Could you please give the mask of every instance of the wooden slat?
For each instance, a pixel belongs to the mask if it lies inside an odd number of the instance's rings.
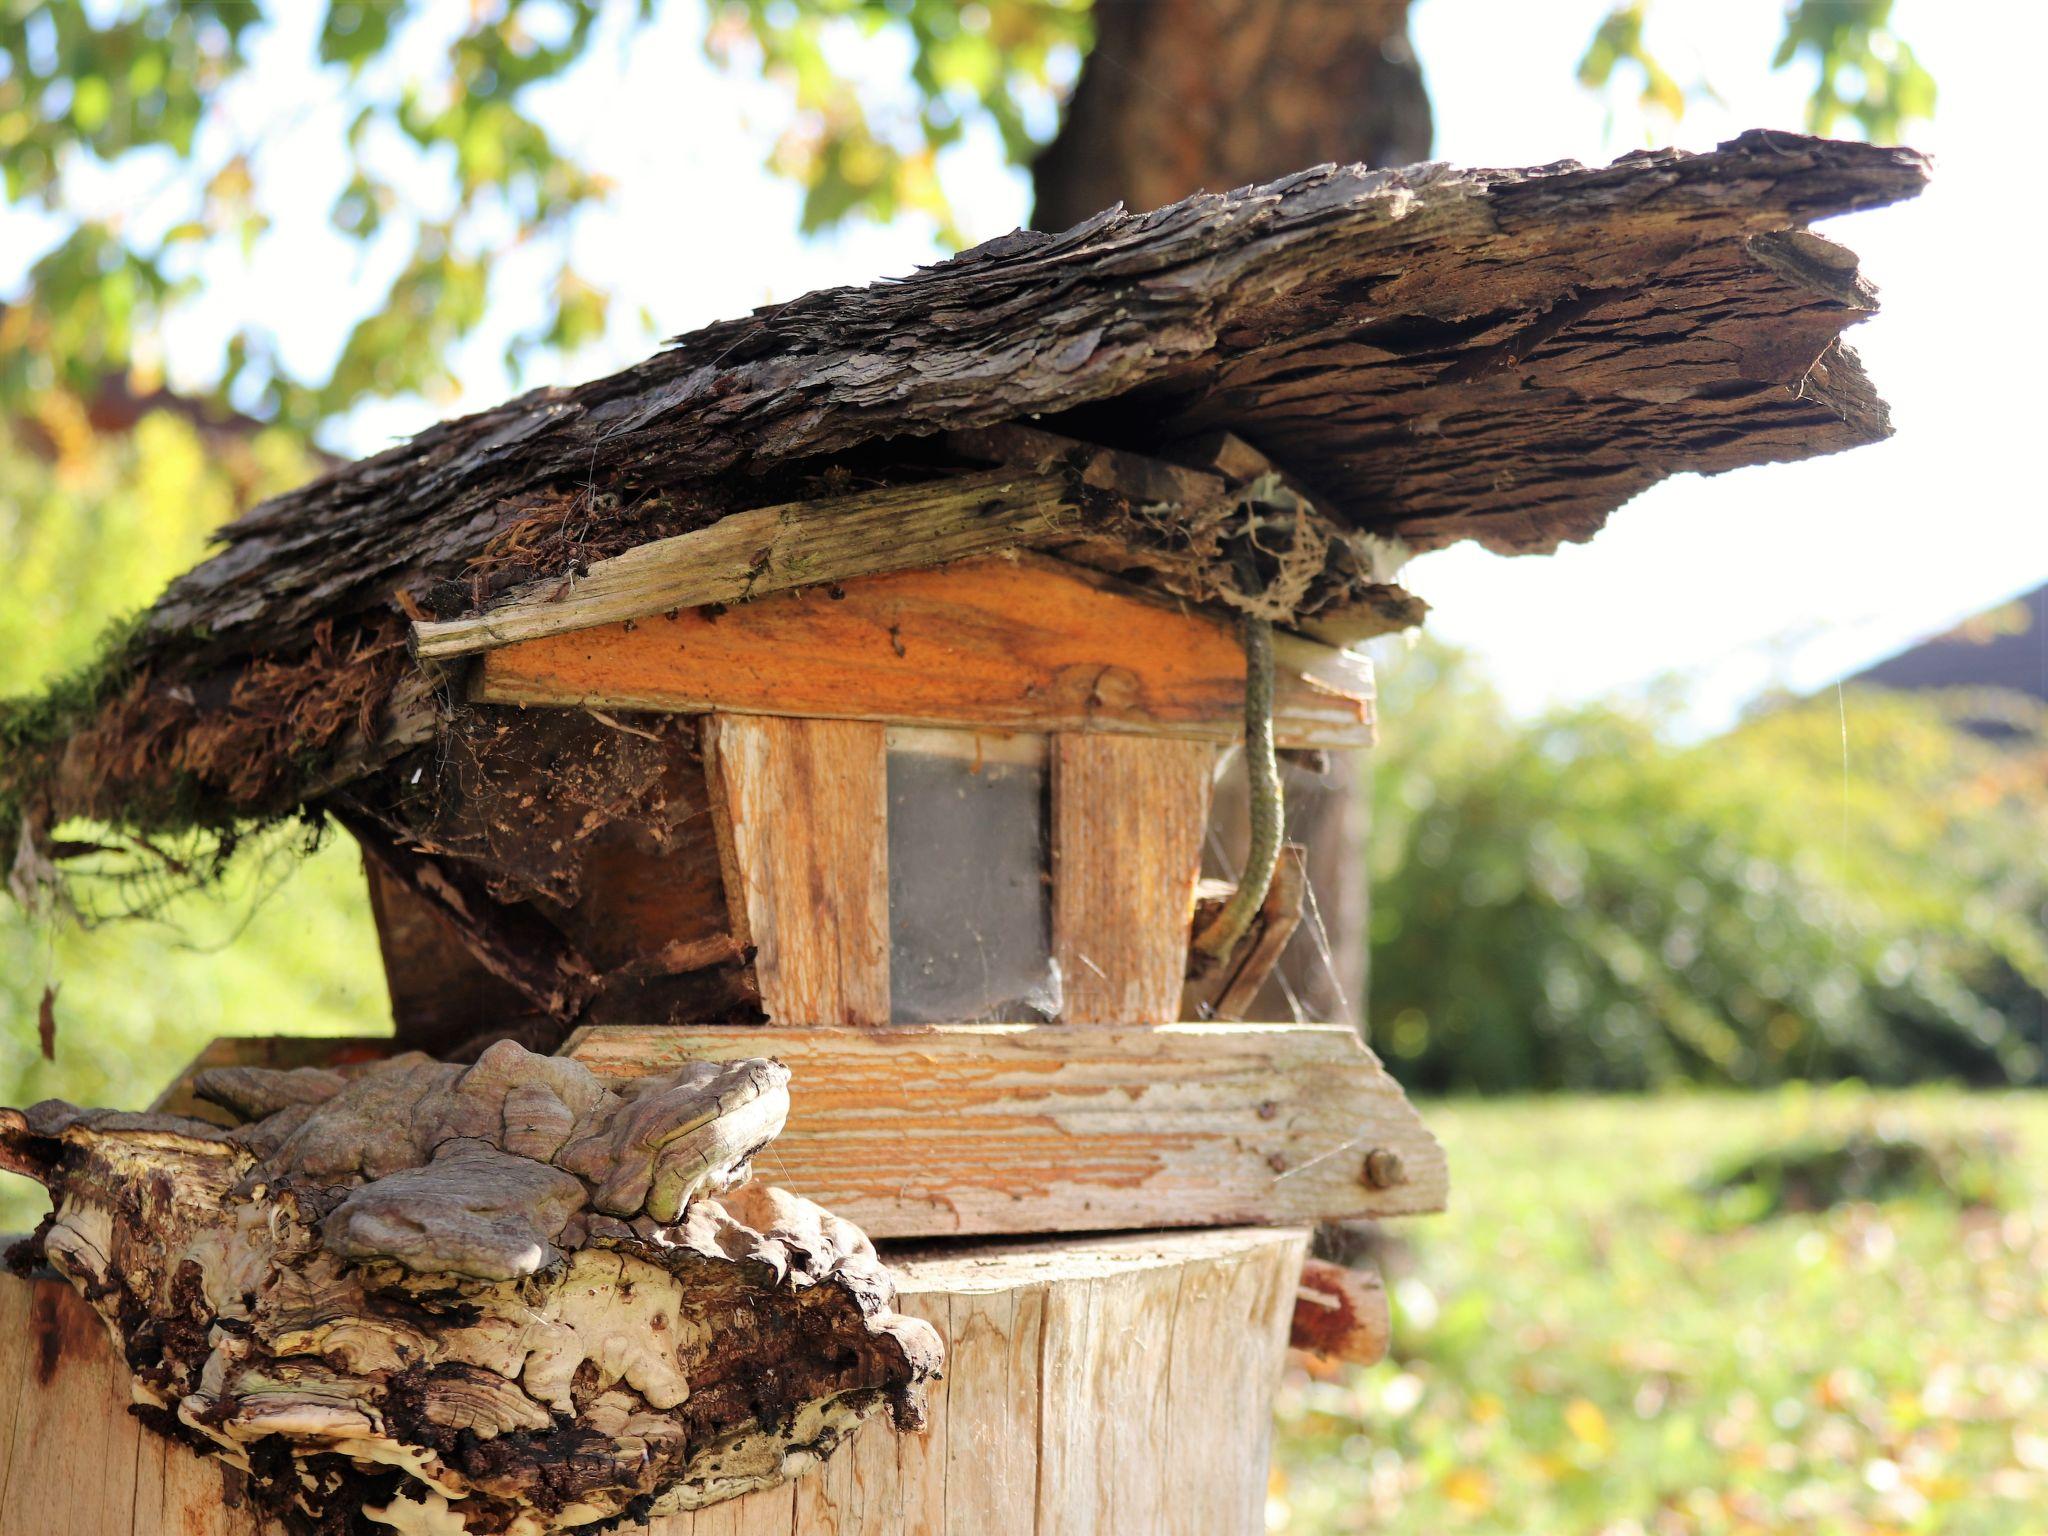
[[[1348,1027],[1334,1025],[1180,1024],[1155,1027],[951,1025],[838,1029],[605,1026],[580,1029],[563,1049],[604,1078],[624,1078],[667,1070],[688,1059],[778,1058],[793,1072],[790,1123],[759,1161],[760,1175],[845,1215],[875,1238],[1080,1231],[1252,1222],[1289,1223],[1439,1210],[1447,1191],[1443,1153],[1394,1081]],[[1364,1181],[1364,1159],[1377,1148],[1400,1158],[1401,1182],[1380,1190]]]
[[[1053,950],[1061,968],[1063,1021],[1093,1024],[1164,1024],[1178,1019],[1187,962],[1188,930],[1208,813],[1213,750],[1207,743],[1158,740],[1132,736],[1060,734],[1052,742]]]
[[[701,605],[732,603],[797,586],[930,565],[1050,537],[1077,520],[1062,476],[1002,470],[734,513],[701,530],[659,540],[597,563],[571,583],[558,578],[531,585],[478,616],[414,625],[415,652],[424,660],[448,659],[495,647]]]
[[[1074,566],[1035,555],[976,560],[780,594],[719,612],[696,609],[504,646],[484,654],[473,693],[480,702],[695,712],[708,710],[1019,730],[1114,731],[1213,740],[1232,740],[1242,734],[1244,655],[1234,625]],[[1364,659],[1292,636],[1277,645],[1276,736],[1283,747],[1369,746],[1373,737],[1371,672]]]
[[[881,725],[852,721],[716,714],[705,728],[706,771],[721,847],[729,860],[725,884],[740,942],[754,944],[756,978],[766,1016],[777,1024],[884,1024],[890,1018],[885,731]]]

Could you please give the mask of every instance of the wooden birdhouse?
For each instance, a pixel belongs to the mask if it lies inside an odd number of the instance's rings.
[[[819,294],[684,338],[634,370],[452,422],[259,508],[160,601],[94,693],[0,766],[27,877],[52,879],[62,822],[85,815],[164,833],[300,814],[340,824],[361,844],[395,1018],[388,1040],[222,1039],[138,1116],[51,1103],[0,1114],[0,1161],[49,1185],[55,1209],[0,1287],[0,1349],[20,1402],[0,1427],[0,1480],[41,1531],[549,1533],[592,1527],[699,1533],[1248,1532],[1262,1528],[1271,1393],[1289,1345],[1370,1361],[1387,1343],[1377,1278],[1308,1256],[1318,1224],[1426,1214],[1446,1199],[1444,1155],[1350,1021],[1246,1018],[1304,915],[1304,862],[1286,843],[1275,756],[1368,748],[1377,727],[1363,640],[1421,620],[1396,575],[1406,555],[1471,537],[1503,552],[1549,551],[1661,476],[1831,451],[1883,435],[1883,410],[1837,333],[1873,307],[1849,253],[1805,231],[1808,220],[1912,194],[1924,168],[1910,152],[1752,134],[1714,152],[1515,172],[1323,168],[1266,186],[994,241],[897,284]],[[1201,880],[1205,847],[1245,846],[1229,881]]]

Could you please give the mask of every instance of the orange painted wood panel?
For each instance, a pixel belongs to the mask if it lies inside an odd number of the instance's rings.
[[[473,693],[479,701],[701,712],[708,710],[1023,730],[1120,731],[1215,739],[1242,735],[1244,659],[1234,624],[1042,556],[981,559],[782,593],[726,609],[702,608],[503,646],[484,654]],[[1294,640],[1283,647],[1276,691],[1276,733],[1283,746],[1361,746],[1373,739],[1369,668],[1328,648]]]

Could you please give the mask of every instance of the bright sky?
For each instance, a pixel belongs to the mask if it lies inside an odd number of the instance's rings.
[[[1886,310],[1851,336],[1893,408],[1899,436],[1882,446],[1820,461],[1667,482],[1624,509],[1596,542],[1547,559],[1499,559],[1467,548],[1430,556],[1410,568],[1410,582],[1434,604],[1434,632],[1477,651],[1516,708],[1642,689],[1679,674],[1692,729],[1713,729],[1769,684],[1810,688],[2048,578],[2048,521],[2036,480],[2033,359],[2041,326],[2028,302],[2039,248],[2021,235],[2034,168],[2033,71],[2048,49],[2044,8],[2021,0],[1898,0],[1896,20],[1941,85],[1941,117],[1914,139],[1939,157],[1936,188],[1916,203],[1838,222],[1828,232],[1858,249]],[[586,377],[633,361],[651,342],[628,318],[644,307],[663,336],[820,286],[899,274],[940,254],[927,227],[859,228],[822,241],[797,234],[798,191],[761,168],[788,108],[776,88],[717,75],[703,60],[698,6],[674,0],[651,30],[611,34],[541,108],[563,145],[617,182],[615,198],[573,232],[576,268],[620,297],[614,333],[549,376]],[[1649,141],[1704,148],[1749,126],[1799,127],[1808,77],[1765,69],[1780,27],[1777,0],[1659,0],[1651,41],[1681,83],[1712,82],[1675,129],[1617,111],[1577,86],[1573,69],[1608,0],[1417,0],[1413,30],[1437,114],[1437,157],[1466,164],[1523,165],[1570,157],[1596,163]],[[234,99],[223,131],[255,136],[271,169],[273,228],[250,267],[223,253],[209,271],[208,299],[169,339],[170,372],[205,375],[235,324],[270,325],[291,365],[316,375],[332,361],[354,316],[403,255],[395,243],[360,255],[327,232],[324,212],[341,183],[343,107],[310,65],[313,6],[277,6],[287,17],[260,45],[258,80]],[[515,259],[496,301],[503,324],[464,353],[459,400],[391,402],[363,410],[346,426],[346,445],[362,452],[510,390],[497,354],[554,265],[539,251]],[[982,136],[951,157],[948,179],[972,239],[1003,232],[1025,218],[1029,187]],[[49,222],[0,211],[0,294],[58,231]],[[151,217],[161,166],[144,166],[89,193],[145,225]],[[459,24],[468,0],[433,0],[410,42],[423,61],[437,26]],[[885,45],[848,60],[879,79],[901,72]],[[432,176],[414,179],[423,200],[443,196]]]

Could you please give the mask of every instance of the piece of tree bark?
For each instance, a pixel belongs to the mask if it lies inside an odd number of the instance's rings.
[[[269,656],[301,653],[316,623],[381,623],[416,594],[464,584],[543,499],[611,553],[733,508],[746,476],[828,475],[834,456],[878,455],[896,466],[942,467],[926,437],[1059,413],[1066,433],[1145,453],[1224,429],[1258,444],[1342,524],[1427,549],[1469,538],[1520,553],[1592,536],[1612,509],[1665,475],[1811,456],[1881,439],[1889,430],[1882,404],[1837,336],[1876,303],[1845,252],[1804,229],[1813,220],[1914,195],[1928,174],[1924,157],[1902,150],[1756,132],[1704,155],[1634,154],[1603,170],[1567,164],[1520,172],[1320,168],[1235,194],[1193,198],[1145,217],[1105,215],[1061,236],[1010,235],[895,283],[819,294],[690,336],[630,371],[453,421],[261,507],[223,532],[223,550],[167,590],[124,657],[146,680],[0,768],[10,795],[63,815],[147,810],[159,825],[193,803],[274,808],[301,780],[211,768],[194,784],[169,774],[192,741],[248,728],[224,701]],[[332,784],[332,763],[310,761],[302,782]],[[661,497],[681,497],[662,518],[645,511]]]
[[[1034,226],[1059,231],[1119,202],[1139,212],[1154,209],[1194,192],[1226,190],[1328,160],[1399,166],[1426,158],[1431,140],[1430,106],[1406,32],[1408,0],[1127,0],[1095,10],[1096,35],[1059,135],[1034,165]]]
[[[647,1509],[689,1508],[779,1482],[823,1456],[867,1414],[887,1405],[909,1427],[940,1350],[928,1327],[893,1313],[887,1275],[858,1229],[799,1198],[743,1180],[787,1113],[787,1069],[760,1059],[704,1063],[609,1088],[578,1064],[499,1044],[466,1069],[411,1054],[352,1071],[233,1068],[200,1073],[196,1090],[243,1121],[231,1130],[169,1116],[80,1111],[56,1101],[0,1115],[0,1165],[44,1181],[56,1208],[31,1245],[93,1302],[124,1349],[148,1423],[238,1468],[257,1511],[300,1532],[361,1530],[359,1513],[406,1532],[535,1536]]]

